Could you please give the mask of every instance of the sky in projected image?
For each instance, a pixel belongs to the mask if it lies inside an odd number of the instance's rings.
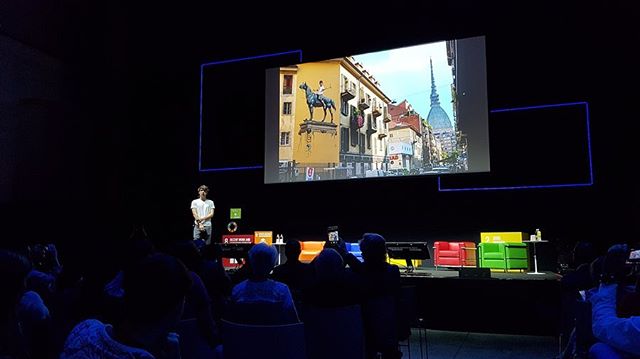
[[[406,99],[423,118],[427,117],[430,107],[431,82],[430,73],[430,58],[433,64],[433,70],[436,90],[440,98],[441,106],[455,126],[451,103],[451,91],[452,77],[451,66],[447,64],[446,42],[441,42],[352,56],[359,62],[380,82],[381,88],[390,98],[398,102],[398,103]]]

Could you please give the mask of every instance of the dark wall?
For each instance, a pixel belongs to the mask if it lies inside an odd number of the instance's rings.
[[[323,236],[327,225],[339,225],[343,236],[355,239],[364,231],[377,231],[394,240],[431,240],[442,238],[476,239],[480,230],[530,231],[541,226],[547,239],[570,241],[587,237],[605,245],[629,234],[637,215],[638,191],[632,176],[635,152],[632,127],[634,111],[631,50],[638,39],[630,24],[631,5],[614,3],[589,8],[583,4],[485,5],[468,2],[429,4],[394,3],[392,7],[369,8],[334,3],[335,12],[305,11],[299,4],[257,5],[250,11],[235,3],[140,7],[110,3],[84,4],[66,3],[60,8],[44,1],[29,3],[33,7],[55,8],[47,29],[17,25],[8,14],[37,19],[32,10],[11,4],[1,19],[3,35],[60,62],[61,70],[53,70],[61,79],[60,111],[53,120],[46,104],[30,126],[33,132],[51,134],[38,142],[38,159],[47,166],[34,165],[33,154],[17,150],[28,136],[22,133],[2,144],[12,146],[16,158],[1,164],[28,163],[29,171],[11,172],[11,189],[4,188],[1,206],[6,237],[18,244],[25,240],[24,228],[31,222],[32,213],[43,219],[43,228],[33,238],[44,236],[73,245],[87,243],[89,237],[106,244],[123,237],[131,223],[148,223],[158,238],[190,237],[189,203],[199,183],[209,184],[218,210],[215,220],[219,234],[226,223],[229,207],[243,207],[241,230],[268,229],[299,237]],[[305,62],[451,38],[486,35],[490,109],[576,101],[589,101],[595,185],[579,188],[438,193],[435,178],[415,178],[287,185],[264,185],[260,169],[225,173],[197,173],[197,154],[200,63],[302,48]],[[244,117],[248,125],[262,126],[263,114],[249,111]],[[2,94],[19,85],[3,82]],[[513,153],[498,153],[508,159]]]

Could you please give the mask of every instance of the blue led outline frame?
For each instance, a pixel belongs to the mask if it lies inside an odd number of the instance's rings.
[[[582,187],[587,186],[592,186],[594,183],[594,178],[592,160],[590,128],[590,123],[589,104],[586,102],[576,102],[544,105],[525,107],[492,110],[489,112],[494,113],[516,111],[545,108],[584,105],[586,113],[586,119],[587,139],[590,180],[586,183],[563,184],[545,185],[534,185],[512,186],[487,187],[451,188],[442,188],[440,175],[437,179],[439,192],[467,191],[490,190],[506,190],[527,189],[550,188]]]
[[[202,117],[203,109],[203,79],[204,69],[206,66],[219,65],[229,63],[238,62],[263,58],[279,56],[297,53],[299,54],[299,62],[302,63],[302,49],[294,50],[276,53],[266,54],[242,58],[224,60],[205,63],[201,64],[200,69],[200,90],[199,133],[198,162],[198,172],[208,172],[231,171],[237,170],[260,169],[264,167],[263,165],[231,167],[213,168],[202,168],[202,133],[203,121]]]

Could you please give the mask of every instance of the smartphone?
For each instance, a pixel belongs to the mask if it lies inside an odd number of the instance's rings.
[[[640,262],[640,250],[631,250],[629,256],[628,260],[631,261],[636,262]]]
[[[329,242],[338,242],[339,240],[338,230],[338,226],[329,226],[328,229],[328,238]]]

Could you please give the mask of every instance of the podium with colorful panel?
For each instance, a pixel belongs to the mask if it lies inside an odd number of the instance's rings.
[[[522,232],[481,232],[481,242],[478,246],[478,251],[479,267],[495,270],[501,270],[505,272],[516,270],[523,271],[528,269],[529,258],[527,245],[522,241],[527,239],[527,234]]]
[[[223,266],[226,268],[231,268],[236,267],[242,264],[241,261],[245,259],[249,250],[254,244],[261,243],[265,243],[272,246],[273,238],[273,231],[256,231],[252,234],[230,234],[222,235]]]

